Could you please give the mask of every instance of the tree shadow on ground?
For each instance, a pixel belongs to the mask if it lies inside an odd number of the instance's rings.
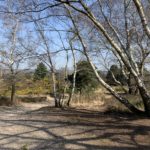
[[[48,108],[43,108],[36,111],[29,112],[21,115],[16,119],[10,118],[0,120],[5,126],[6,124],[5,129],[13,127],[21,127],[26,130],[15,132],[8,132],[6,131],[0,132],[0,149],[7,150],[13,150],[13,144],[18,144],[18,148],[14,149],[14,150],[19,149],[21,145],[26,144],[26,142],[30,150],[68,150],[72,149],[87,150],[120,150],[132,150],[136,149],[143,150],[150,150],[150,140],[149,142],[150,134],[150,127],[148,124],[150,120],[145,118],[131,117],[123,115],[118,116],[111,114],[105,114],[101,112],[83,110],[69,109],[64,110],[56,108],[50,107],[46,107]],[[42,134],[47,136],[42,136]]]

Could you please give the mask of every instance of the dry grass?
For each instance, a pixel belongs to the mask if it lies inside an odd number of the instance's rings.
[[[75,94],[71,103],[71,106],[74,107],[80,108],[84,108],[92,110],[94,109],[95,110],[99,110],[100,107],[105,104],[106,99],[111,99],[109,98],[113,96],[111,96],[107,95],[105,89],[101,88],[102,89],[98,89],[97,91],[89,93],[85,93],[81,95],[77,94]]]
[[[115,112],[120,113],[130,113],[130,111],[128,109],[109,93],[104,89],[102,88],[92,93],[86,93],[82,95],[78,95],[76,94],[73,99],[71,105],[73,107],[80,108],[84,108],[92,110],[99,110],[102,105],[104,109],[102,110],[111,113]],[[139,95],[121,94],[120,90],[119,92],[120,94],[131,102],[133,105],[142,110],[143,110],[143,105],[142,101]]]

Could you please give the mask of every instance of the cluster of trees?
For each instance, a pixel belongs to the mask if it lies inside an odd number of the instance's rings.
[[[75,83],[74,92],[78,93],[79,91],[80,95],[83,93],[93,91],[98,88],[99,84],[98,85],[98,81],[94,73],[93,72],[91,67],[89,63],[85,60],[84,60],[76,63],[77,68],[76,69]],[[73,78],[74,74],[72,73],[68,74],[68,75],[65,79],[64,70],[57,70],[56,77],[56,83],[57,91],[56,89],[57,97],[59,97],[59,101],[60,101],[64,93],[64,82],[67,82],[67,87],[65,92],[69,94],[70,94],[70,99],[71,99],[74,93],[72,93],[72,88],[74,83]],[[46,77],[49,77],[51,73],[49,72],[48,72],[47,68],[43,63],[39,63],[36,68],[33,76],[33,80],[37,82],[40,80],[42,80]],[[70,101],[69,101],[67,105],[70,105]],[[53,94],[52,92],[51,94]]]
[[[57,86],[57,67],[56,63],[59,63],[56,58],[60,56],[65,57],[64,68],[64,77],[69,79],[72,84],[69,100],[70,102],[76,86],[79,91],[83,91],[81,87],[86,85],[81,83],[92,79],[92,83],[96,83],[100,84],[104,87],[119,101],[134,113],[150,115],[150,94],[144,82],[144,68],[149,67],[150,39],[150,13],[149,15],[150,4],[149,0],[124,0],[120,1],[116,0],[94,0],[90,1],[82,0],[53,0],[51,1],[47,0],[43,3],[39,1],[26,0],[20,1],[6,1],[1,4],[0,10],[3,26],[5,28],[6,36],[3,41],[5,44],[0,43],[3,47],[0,53],[0,63],[9,68],[12,79],[12,101],[14,96],[16,77],[18,73],[18,69],[25,61],[30,60],[34,61],[39,60],[46,64],[49,72],[50,72],[53,85],[53,93],[56,107],[60,107],[60,102],[63,101],[63,96],[57,96],[58,87]],[[117,93],[110,82],[113,80],[117,85],[124,87],[127,83],[127,91],[131,91],[131,77],[134,81],[134,85],[139,93],[139,99],[141,98],[144,106],[144,110],[137,109],[128,99]],[[86,67],[83,74],[80,69],[84,62],[77,64],[79,55],[85,57],[90,67]],[[104,70],[108,69],[107,80],[105,80],[99,70],[102,66]],[[68,87],[68,80],[65,80],[63,84],[63,93],[65,93]],[[68,76],[68,67],[72,64],[73,72],[72,76]],[[87,83],[88,87],[92,87],[97,84]],[[72,63],[70,63],[70,58],[72,58]],[[86,73],[87,69],[91,70]],[[82,76],[84,80],[81,79]]]

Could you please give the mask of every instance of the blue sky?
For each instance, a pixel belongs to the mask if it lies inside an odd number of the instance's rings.
[[[20,32],[19,36],[23,36],[24,40],[24,42],[29,40],[30,43],[32,40],[38,44],[36,45],[40,45],[41,43],[39,40],[38,42],[37,33],[35,33],[34,28],[35,27],[33,22],[29,22],[31,23],[24,23]],[[48,31],[44,33],[46,33],[46,36],[48,36],[50,40],[49,39],[50,47],[51,51],[54,52],[62,49],[62,44],[59,36],[57,32],[52,31]],[[53,18],[48,18],[48,22],[47,22],[49,25],[50,26],[45,29],[48,30],[54,28],[55,28],[58,30],[64,30],[68,29],[68,27],[65,23],[65,21],[68,25],[70,23],[65,20],[61,20],[51,17]],[[55,64],[57,69],[65,67],[66,61],[66,54],[65,52],[61,52],[54,57],[53,58],[54,64]],[[0,33],[1,31],[0,38],[0,45],[4,42],[7,49],[7,44],[5,41],[5,33],[6,33],[2,24],[2,21],[4,20],[0,20]],[[60,32],[64,43],[65,47],[68,48],[68,41],[66,41],[66,33],[64,32]],[[71,70],[73,65],[72,55],[71,57],[71,52],[69,52],[69,61],[68,65]],[[38,46],[36,50],[40,53],[44,52],[43,51],[43,47],[42,46]],[[33,38],[34,39],[26,39],[28,35],[28,34],[27,30],[28,31],[32,34]],[[26,62],[21,65],[21,68],[25,68],[28,67],[28,63]],[[78,52],[77,55],[77,61],[80,60],[81,56]],[[31,68],[35,68],[37,66],[33,66],[32,64]],[[44,11],[42,15],[46,14],[45,13]],[[97,67],[100,68],[100,65]],[[36,63],[36,59],[34,59],[35,61]],[[39,62],[38,60],[37,63]],[[37,15],[36,13],[35,15]]]

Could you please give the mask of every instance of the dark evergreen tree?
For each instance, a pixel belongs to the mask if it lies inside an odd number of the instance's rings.
[[[80,92],[84,90],[90,90],[95,89],[98,85],[98,81],[90,65],[87,61],[81,61],[77,63],[77,67],[76,82],[76,90],[80,91]],[[73,75],[69,75],[68,78],[68,79],[72,84],[73,80]]]
[[[106,80],[108,84],[113,85],[117,85],[117,84],[114,79],[115,76],[115,79],[121,83],[122,85],[126,85],[127,83],[127,82],[123,74],[122,73],[121,69],[117,67],[119,66],[116,65],[112,65],[110,68],[110,69],[107,74],[106,76]]]
[[[34,73],[34,80],[40,80],[44,78],[46,76],[48,72],[46,67],[42,62],[40,63],[39,63]]]

